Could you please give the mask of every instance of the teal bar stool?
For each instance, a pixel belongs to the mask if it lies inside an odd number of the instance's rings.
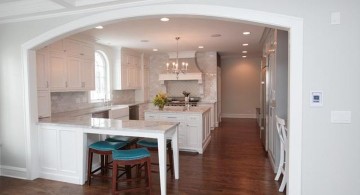
[[[105,141],[110,142],[124,142],[126,143],[128,148],[132,148],[130,147],[135,144],[138,139],[139,138],[127,136],[112,136],[107,138],[106,137]]]
[[[156,139],[148,138],[141,138],[143,139],[139,139],[136,144],[137,144],[137,148],[141,147],[145,147],[152,151],[158,151],[158,144]],[[166,144],[168,156],[169,164],[167,164],[167,171],[170,171],[173,177],[174,173],[173,158],[173,154],[171,146],[171,140],[167,140]],[[158,163],[151,163],[154,165],[158,165]]]
[[[115,194],[119,192],[128,192],[133,191],[148,190],[151,195],[151,167],[150,152],[145,148],[135,148],[137,149],[121,150],[113,150],[112,153],[113,164],[112,185],[112,194]],[[137,174],[137,178],[133,178],[121,179],[119,178],[124,174],[119,174],[119,168],[124,167],[132,167],[137,166],[138,168],[145,167],[145,177],[142,179],[140,174]],[[137,181],[145,178],[146,182],[146,187],[138,187],[140,186],[130,188],[118,189],[118,183],[122,181],[126,182],[133,181]]]
[[[88,172],[87,170],[88,175],[87,177],[88,181],[88,185],[91,185],[91,178],[94,177],[99,177],[111,179],[112,178],[105,175],[106,174],[108,169],[111,168],[111,163],[108,163],[108,158],[111,154],[112,156],[112,151],[126,147],[128,145],[124,142],[113,142],[99,141],[94,143],[89,146],[88,155]],[[98,168],[92,171],[92,167],[93,155],[94,153],[100,155],[101,159],[101,166]],[[101,171],[101,175],[99,175],[95,174],[99,171]]]

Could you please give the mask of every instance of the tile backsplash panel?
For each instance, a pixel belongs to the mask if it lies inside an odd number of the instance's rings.
[[[55,92],[51,93],[51,112],[54,113],[64,112],[77,110],[103,106],[104,104],[103,102],[91,103],[89,99],[90,98],[89,93],[90,92]],[[121,91],[113,91],[112,94],[113,99],[112,100],[113,104],[125,104],[130,103],[135,101],[135,91],[133,90],[123,90]]]
[[[185,91],[189,92],[191,97],[200,97],[199,90],[200,85],[199,87],[198,81],[166,81],[166,85],[167,91],[168,96],[173,97],[183,97],[183,91]]]

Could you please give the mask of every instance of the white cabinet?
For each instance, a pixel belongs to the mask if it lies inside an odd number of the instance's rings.
[[[51,105],[50,94],[49,90],[38,90],[37,94],[38,100],[38,116],[39,118],[50,117],[51,115]]]
[[[198,105],[200,106],[204,106],[211,107],[210,115],[211,123],[211,127],[212,131],[215,127],[218,127],[218,118],[216,117],[217,115],[217,102],[211,103],[199,102]]]
[[[80,91],[89,91],[95,89],[95,72],[94,49],[93,45],[70,39],[64,39],[56,42],[48,46],[46,50],[39,50],[37,53],[37,75],[38,89],[49,89],[53,92]]]
[[[81,84],[81,60],[80,58],[68,57],[67,58],[67,81],[66,88],[71,89],[80,89],[82,85]]]
[[[81,61],[81,87],[87,91],[91,90],[95,90],[95,63],[93,59],[88,60],[86,59]]]
[[[66,57],[64,53],[51,52],[49,57],[50,73],[50,85],[51,91],[61,91],[66,89],[67,76],[66,63]]]
[[[141,87],[141,68],[140,61],[141,63],[141,58],[140,54],[132,50],[124,48],[122,48],[121,51],[121,64],[117,64],[114,66],[122,66],[119,68],[114,67],[114,71],[120,69],[121,79],[121,84],[119,85],[117,81],[114,81],[114,89],[140,89]],[[114,78],[118,79],[117,75]],[[116,72],[115,74],[120,74]]]
[[[36,53],[36,58],[37,82],[37,89],[40,90],[49,89],[49,65],[48,67],[49,56],[47,52],[47,49],[43,49]]]
[[[80,170],[82,167],[82,156],[84,153],[82,143],[83,134],[81,129],[73,128],[66,128],[57,126],[45,125],[39,125],[39,138],[38,136],[39,143],[39,151],[40,159],[39,163],[40,173],[40,177],[42,178],[78,184],[82,184],[82,179],[78,176],[84,171]]]
[[[194,113],[190,114],[184,113],[169,113],[145,111],[145,120],[161,121],[176,122],[180,122],[179,129],[179,140],[178,138],[179,145],[179,149],[187,151],[196,151],[202,154],[206,148],[211,139],[210,130],[210,110],[203,113],[194,114]]]

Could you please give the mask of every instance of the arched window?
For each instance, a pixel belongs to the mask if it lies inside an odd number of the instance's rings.
[[[105,53],[99,50],[98,49],[95,53],[95,90],[91,92],[91,101],[93,102],[106,101],[110,100],[110,96],[109,77],[109,63],[107,57]]]

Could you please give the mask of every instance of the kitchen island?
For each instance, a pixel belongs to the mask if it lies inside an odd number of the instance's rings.
[[[161,194],[166,194],[166,139],[172,139],[175,179],[179,179],[179,160],[178,137],[178,127],[179,123],[175,122],[162,122],[152,121],[130,120],[121,120],[97,118],[93,118],[88,114],[79,116],[64,116],[41,119],[38,124],[38,139],[39,143],[38,147],[39,159],[39,177],[42,178],[73,183],[81,185],[85,183],[87,164],[86,166],[88,146],[93,142],[87,138],[92,134],[103,135],[118,135],[138,137],[154,138],[158,141]]]
[[[202,154],[205,150],[211,139],[210,129],[211,125],[210,113],[211,107],[202,106],[200,107],[191,107],[187,108],[182,106],[165,106],[163,110],[153,108],[145,111],[145,120],[150,121],[178,122],[180,123],[179,128],[179,149],[183,151],[194,151]]]

